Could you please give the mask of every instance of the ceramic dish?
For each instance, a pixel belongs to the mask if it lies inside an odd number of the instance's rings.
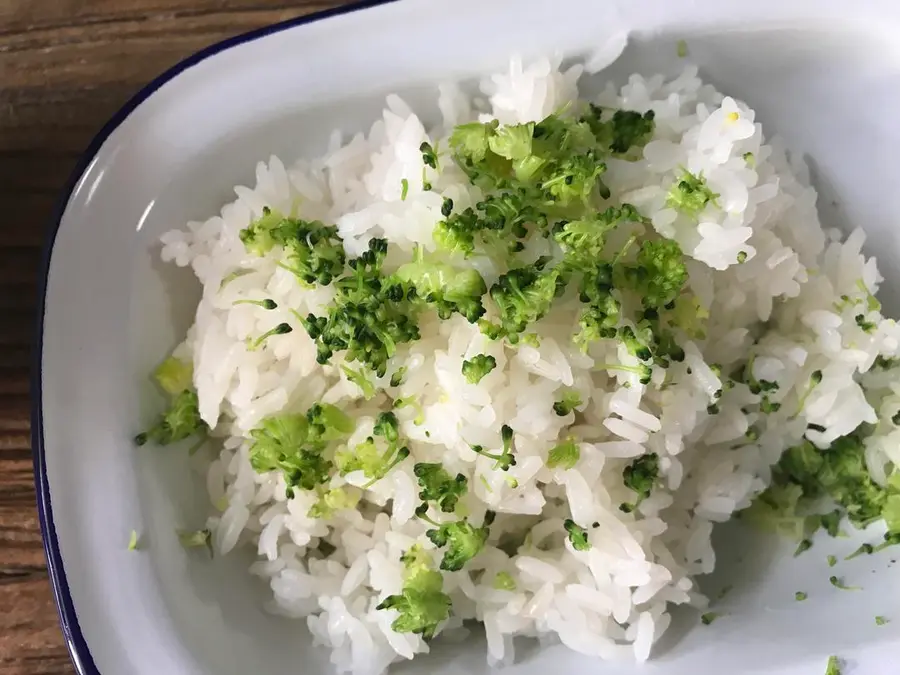
[[[33,421],[36,481],[45,546],[64,633],[79,674],[196,675],[330,673],[326,652],[311,647],[303,624],[265,615],[262,590],[245,572],[249,558],[240,552],[212,562],[183,552],[171,531],[205,512],[205,493],[180,452],[134,450],[131,440],[137,420],[146,418],[145,375],[188,325],[195,289],[189,277],[155,263],[159,234],[217,209],[229,196],[229,187],[250,179],[256,161],[275,152],[288,159],[324,151],[330,129],[361,130],[379,113],[385,92],[398,91],[425,117],[435,114],[432,89],[439,80],[474,76],[502,65],[512,52],[581,54],[630,39],[623,56],[593,84],[635,73],[675,72],[676,43],[686,39],[705,79],[756,108],[763,122],[811,159],[825,226],[862,225],[887,280],[882,299],[889,315],[900,310],[900,251],[894,218],[900,209],[896,92],[900,89],[899,7],[874,0],[845,3],[761,0],[750,3],[574,0],[563,7],[545,0],[404,1],[356,4],[235,38],[195,55],[154,81],[108,123],[88,149],[53,222],[42,275]],[[793,559],[789,548],[727,525],[718,534],[719,567],[704,588],[734,587],[720,610],[730,618],[702,628],[691,612],[670,631],[642,672],[681,675],[709,672],[790,674],[823,673],[828,655],[838,654],[860,675],[897,673],[900,621],[876,628],[873,617],[896,608],[900,587],[889,556],[857,559],[842,570],[865,579],[864,591],[826,594],[829,573],[824,554]],[[558,647],[523,651],[513,671],[526,675],[552,669],[627,675],[635,666],[597,663]],[[401,668],[418,673],[487,672],[482,645],[438,645],[432,655]],[[125,546],[132,529],[143,533],[139,556]],[[811,596],[805,604],[793,601],[801,582]]]

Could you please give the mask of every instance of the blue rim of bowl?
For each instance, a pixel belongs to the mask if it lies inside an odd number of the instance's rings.
[[[42,373],[43,333],[46,293],[51,259],[57,233],[71,196],[82,177],[110,135],[148,98],[162,86],[188,69],[217,54],[242,44],[309,23],[399,1],[395,0],[361,0],[356,2],[309,14],[241,34],[221,41],[192,54],[169,69],[145,86],[114,114],[93,139],[80,159],[66,184],[54,209],[46,234],[46,240],[42,253],[38,280],[37,317],[31,373],[31,415],[33,464],[38,513],[48,570],[63,634],[73,665],[79,675],[100,675],[78,621],[65,572],[53,519],[44,450]]]

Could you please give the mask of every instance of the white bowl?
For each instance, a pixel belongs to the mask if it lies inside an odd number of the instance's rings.
[[[550,2],[542,0],[412,0],[394,3],[372,2],[285,24],[227,41],[190,58],[151,84],[121,111],[95,139],[65,197],[48,250],[34,410],[35,469],[46,547],[64,630],[80,674],[139,675],[330,673],[326,653],[310,646],[305,626],[263,613],[264,590],[245,573],[249,558],[240,553],[212,561],[182,551],[173,532],[176,527],[196,527],[205,512],[205,492],[181,450],[133,448],[134,428],[155,405],[145,375],[187,327],[195,298],[191,279],[157,263],[156,238],[164,231],[214,211],[229,198],[230,186],[250,180],[256,161],[275,152],[287,159],[324,150],[330,129],[359,130],[380,112],[383,94],[398,90],[426,117],[435,115],[434,86],[439,80],[473,75],[503,65],[512,52],[582,54],[630,34],[630,45],[608,75],[676,71],[676,41],[685,39],[705,78],[754,107],[770,134],[774,129],[810,158],[826,225],[862,224],[887,280],[886,307],[900,309],[900,257],[894,219],[900,211],[900,126],[898,120],[900,5],[891,2],[648,0]],[[900,613],[889,626],[875,627],[875,614],[891,615],[900,596],[900,575],[886,571],[894,553],[842,563],[841,574],[865,587],[856,593],[831,589],[825,554],[852,551],[855,542],[821,544],[796,560],[784,546],[728,526],[718,535],[719,571],[704,583],[710,590],[733,585],[720,610],[728,615],[704,628],[692,611],[681,616],[642,672],[681,675],[704,673],[823,673],[828,654],[839,654],[864,675],[896,675],[900,650]],[[516,675],[551,670],[632,674],[630,664],[599,664],[557,647],[545,651],[521,650]],[[481,643],[443,646],[405,669],[417,673],[487,672]],[[126,550],[131,530],[141,532],[141,552]],[[806,603],[793,600],[798,589],[810,594]]]

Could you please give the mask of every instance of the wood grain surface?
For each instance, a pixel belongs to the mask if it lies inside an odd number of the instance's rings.
[[[0,675],[43,675],[73,673],[59,627],[45,566],[34,497],[29,424],[29,365],[35,313],[37,270],[40,252],[52,207],[78,157],[106,120],[146,82],[190,53],[234,34],[348,2],[339,0],[0,0]]]

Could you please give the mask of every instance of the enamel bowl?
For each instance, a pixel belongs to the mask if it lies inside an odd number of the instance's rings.
[[[130,438],[158,405],[145,376],[188,326],[199,289],[188,273],[157,263],[159,234],[214,212],[231,197],[230,186],[251,180],[256,161],[275,152],[287,160],[325,150],[329,130],[361,131],[380,113],[384,94],[397,90],[427,119],[436,117],[436,82],[502,69],[512,53],[583,55],[601,48],[614,56],[628,38],[628,47],[610,70],[587,80],[587,91],[633,72],[674,74],[681,66],[675,44],[685,39],[706,80],[753,106],[769,133],[777,132],[810,160],[825,226],[863,225],[885,278],[887,312],[900,310],[900,245],[894,217],[900,210],[900,126],[896,122],[900,88],[900,4],[876,1],[755,0],[741,3],[718,0],[568,0],[407,0],[351,6],[241,36],[196,54],[153,82],[110,121],[88,150],[54,220],[43,271],[33,419],[36,479],[45,545],[65,636],[79,672],[88,675],[331,674],[326,651],[312,647],[304,624],[268,616],[262,609],[267,590],[246,573],[251,553],[239,553],[213,560],[181,550],[173,530],[202,523],[207,505],[202,481],[178,449],[135,449]],[[837,654],[858,675],[896,675],[900,670],[900,580],[889,552],[841,564],[840,573],[861,592],[832,589],[825,553],[846,554],[859,544],[853,538],[822,544],[795,560],[791,546],[728,525],[717,531],[718,570],[701,584],[713,597],[727,586],[733,589],[718,604],[721,619],[703,627],[692,610],[681,611],[641,673],[675,675],[706,673],[792,675],[824,673],[828,655]],[[538,651],[523,645],[511,673],[531,675],[547,671],[628,675],[638,671],[633,664],[601,664],[558,647]],[[469,644],[436,645],[431,655],[398,667],[399,673],[486,673],[483,639],[474,636]],[[126,550],[131,530],[141,532],[141,551]],[[794,601],[798,589],[810,594],[807,602]],[[875,615],[895,620],[877,628]]]

